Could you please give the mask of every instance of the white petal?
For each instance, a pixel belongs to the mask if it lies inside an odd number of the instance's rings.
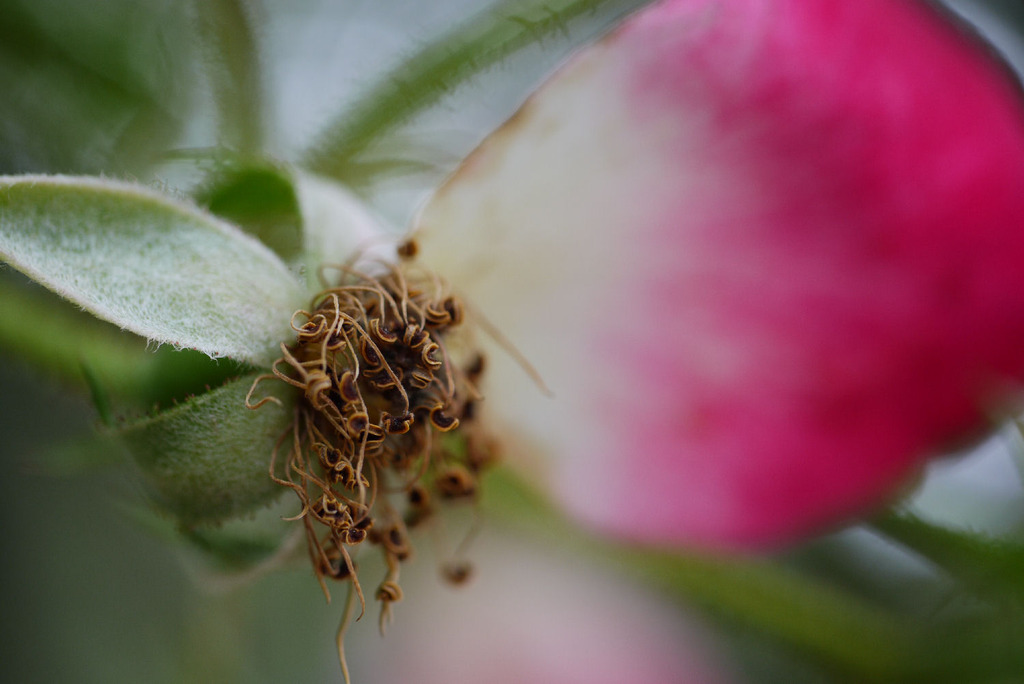
[[[307,282],[314,290],[320,285],[315,270],[319,265],[353,264],[366,259],[394,260],[394,237],[389,235],[382,220],[356,195],[338,183],[312,174],[295,171],[294,181],[303,221],[304,246],[307,264],[312,267],[307,276]]]
[[[792,540],[882,504],[927,457],[986,428],[985,411],[1024,376],[1024,232],[1024,109],[1018,84],[985,52],[925,3],[878,0],[670,0],[652,5],[563,68],[471,156],[425,208],[418,228],[422,255],[530,359],[557,397],[544,399],[508,355],[495,350],[484,382],[486,421],[506,427],[509,459],[548,476],[560,501],[589,523],[636,538],[734,548],[773,545]]]

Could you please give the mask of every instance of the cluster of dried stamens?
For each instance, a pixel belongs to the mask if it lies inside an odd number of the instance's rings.
[[[353,550],[368,545],[381,549],[388,572],[374,595],[382,603],[381,628],[402,594],[398,581],[400,563],[411,555],[409,530],[432,518],[437,500],[474,500],[478,475],[489,459],[472,427],[474,402],[480,398],[475,385],[483,369],[483,357],[452,347],[453,333],[464,321],[464,306],[438,277],[416,271],[409,262],[398,265],[376,264],[378,273],[370,275],[343,266],[339,279],[314,298],[310,311],[296,311],[291,322],[297,338],[291,346],[282,345],[282,356],[263,379],[274,377],[302,391],[291,430],[281,441],[278,451],[288,450],[284,463],[276,452],[269,469],[274,480],[296,493],[303,507],[297,518],[304,524],[314,571],[329,599],[326,579],[349,581],[364,610],[365,602],[353,560]],[[458,560],[445,566],[445,575],[453,582],[465,580],[469,567]]]

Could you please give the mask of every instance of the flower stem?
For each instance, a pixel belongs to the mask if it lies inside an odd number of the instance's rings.
[[[960,579],[979,592],[1002,602],[1011,597],[1018,602],[1024,601],[1024,547],[1017,543],[993,538],[984,534],[946,528],[928,522],[910,513],[890,511],[872,520],[871,524],[874,529],[928,560],[951,576]]]

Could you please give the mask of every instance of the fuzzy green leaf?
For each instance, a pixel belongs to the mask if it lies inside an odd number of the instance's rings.
[[[306,299],[302,286],[276,255],[249,235],[190,205],[140,186],[94,178],[54,176],[0,177],[0,257],[42,284],[102,318],[155,341],[264,365],[276,357],[278,345],[291,337],[289,316]]]
[[[292,420],[291,393],[281,392],[282,405],[267,403],[257,409],[246,409],[245,398],[256,376],[249,375],[230,382],[222,387],[201,395],[173,408],[123,429],[120,434],[139,465],[158,505],[174,514],[187,526],[216,522],[249,513],[273,501],[284,489],[270,478],[268,470],[273,451]]]

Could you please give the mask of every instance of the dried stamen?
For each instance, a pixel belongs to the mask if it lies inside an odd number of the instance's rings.
[[[313,298],[310,311],[297,311],[290,322],[297,338],[290,346],[282,344],[282,355],[258,382],[274,377],[302,392],[292,429],[275,451],[270,468],[273,480],[297,493],[303,510],[294,518],[303,522],[314,572],[329,599],[326,580],[348,581],[361,606],[365,603],[351,555],[363,546],[379,547],[389,571],[374,595],[381,604],[381,627],[390,619],[392,604],[402,599],[398,566],[414,552],[408,530],[435,518],[434,492],[439,503],[455,500],[475,500],[480,469],[492,460],[481,455],[481,444],[490,444],[473,421],[474,403],[481,398],[475,386],[484,369],[483,357],[460,348],[454,357],[469,359],[461,368],[448,351],[465,319],[463,304],[438,277],[428,274],[410,276],[407,262],[398,267],[381,263],[384,275],[376,278],[342,266],[340,280]],[[461,561],[443,572],[454,584],[467,580],[470,566]],[[351,609],[351,593],[345,619],[339,631],[339,649]],[[251,390],[246,404],[255,409],[269,399],[250,404]],[[289,451],[281,469],[277,465],[284,450]]]

